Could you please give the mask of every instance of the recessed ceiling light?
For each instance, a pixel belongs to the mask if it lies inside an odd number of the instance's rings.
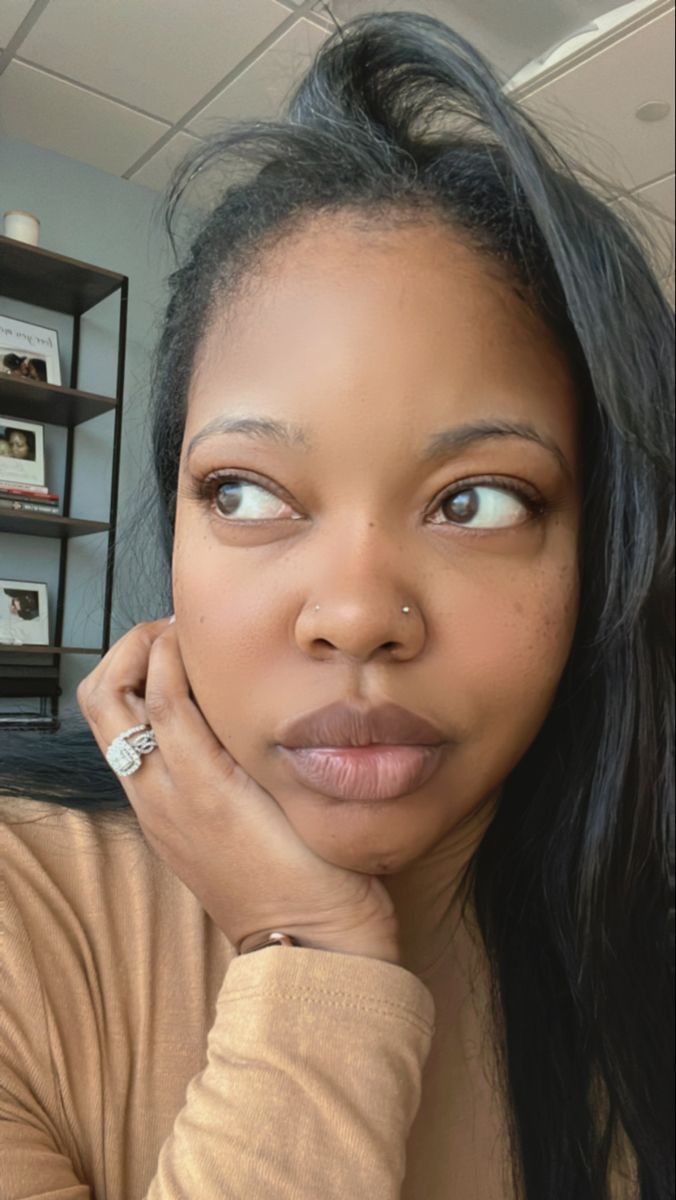
[[[643,104],[636,110],[635,115],[639,120],[646,122],[656,122],[665,118],[671,112],[671,105],[665,101],[651,101]]]

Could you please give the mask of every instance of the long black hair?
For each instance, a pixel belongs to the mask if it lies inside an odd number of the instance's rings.
[[[175,229],[180,202],[207,168],[225,167],[229,182],[175,274],[154,374],[153,441],[162,543],[170,556],[186,398],[198,347],[217,305],[233,295],[270,246],[315,213],[365,212],[387,221],[439,219],[506,271],[567,349],[582,401],[583,520],[581,604],[574,642],[554,704],[536,739],[505,783],[500,805],[469,866],[474,906],[491,968],[504,1083],[509,1104],[514,1189],[529,1200],[605,1200],[615,1149],[628,1140],[641,1200],[671,1200],[673,1193],[673,682],[673,350],[672,313],[639,239],[598,187],[604,182],[563,158],[536,123],[507,94],[496,72],[466,40],[431,18],[401,13],[360,17],[329,38],[294,94],[284,120],[232,125],[193,154],[175,177],[166,208],[170,234]],[[70,785],[57,786],[51,739],[43,739],[51,749],[40,782],[37,755],[25,755],[0,783],[6,792],[76,804],[73,770],[82,757],[69,761]],[[121,795],[96,751],[79,797],[99,788],[97,804],[121,803]]]

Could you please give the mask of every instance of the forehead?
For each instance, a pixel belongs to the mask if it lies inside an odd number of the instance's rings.
[[[429,403],[436,421],[439,406],[458,406],[458,420],[477,415],[477,405],[491,411],[511,404],[513,417],[531,416],[538,403],[570,418],[575,399],[572,379],[565,355],[542,318],[530,307],[516,283],[500,265],[472,247],[467,239],[439,221],[379,223],[374,219],[327,215],[313,219],[263,253],[232,299],[218,308],[201,346],[189,398],[188,423],[191,430],[233,405],[297,410],[298,419],[336,418],[361,396],[372,417],[396,420],[398,411],[419,418]]]

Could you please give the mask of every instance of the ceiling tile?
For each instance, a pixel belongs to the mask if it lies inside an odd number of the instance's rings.
[[[182,159],[203,144],[202,140],[181,132],[175,136],[129,178],[131,182],[150,187],[159,192],[164,192],[174,169]],[[212,165],[211,169],[201,171],[185,185],[180,204],[181,209],[205,214],[212,211],[223,197],[224,191],[234,181],[227,167],[216,168]]]
[[[625,0],[514,0],[510,3],[505,0],[390,0],[377,4],[370,0],[330,0],[330,8],[341,25],[351,18],[377,10],[396,11],[413,11],[437,18],[474,44],[478,50],[508,78],[531,61],[586,26],[601,13],[621,7]],[[322,12],[322,4],[318,0],[317,11]]]
[[[593,166],[621,188],[635,189],[674,170],[673,54],[674,14],[672,10],[622,38],[537,91],[521,103],[550,129],[554,141],[579,161]],[[643,103],[657,99],[670,101],[673,106],[668,117],[656,123],[647,123],[636,119],[635,111]]]
[[[21,63],[12,62],[0,79],[0,132],[9,137],[38,145],[119,175],[170,127],[163,123],[136,113],[113,101],[108,100]]]
[[[33,0],[2,0],[0,7],[0,46],[6,46],[31,8]]]
[[[182,159],[201,144],[201,140],[186,133],[180,132],[175,135],[137,171],[129,177],[133,182],[159,191],[165,188],[174,169]]]
[[[180,118],[284,20],[290,17],[290,10],[273,0],[168,0],[116,0],[112,3],[94,3],[90,0],[61,0],[50,3],[22,44],[21,57],[172,122]]]
[[[631,226],[645,249],[648,257],[660,279],[664,279],[673,274],[675,257],[675,231],[673,215],[674,197],[674,176],[669,180],[665,180],[637,191],[625,199],[618,199],[613,205]],[[656,215],[640,206],[643,199],[658,208],[666,216]]]
[[[327,35],[305,19],[301,19],[267,50],[244,72],[189,123],[189,130],[204,137],[215,130],[222,119],[268,119],[280,115],[284,102],[298,79],[304,74]]]

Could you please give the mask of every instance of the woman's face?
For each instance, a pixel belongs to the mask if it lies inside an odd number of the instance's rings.
[[[342,219],[318,218],[267,255],[257,276],[213,324],[204,341],[190,392],[181,467],[173,567],[174,598],[180,644],[194,696],[211,728],[244,769],[273,795],[302,839],[324,859],[373,874],[397,872],[420,857],[491,799],[532,742],[548,713],[570,650],[577,615],[579,498],[576,400],[570,371],[551,335],[507,281],[439,224],[384,229]],[[423,786],[390,802],[331,800],[293,777],[278,744],[283,723],[333,702],[353,700],[375,704],[391,701],[433,722],[446,739],[436,772]],[[230,471],[241,481],[215,480],[211,498],[199,499],[199,480]],[[521,427],[521,434],[480,436],[480,424]],[[279,423],[218,432],[219,420]],[[528,507],[528,497],[546,507],[543,516]]]
[[[28,457],[29,453],[29,445],[28,440],[25,434],[19,431],[13,431],[9,437],[9,443],[12,456],[18,459],[24,459]]]

